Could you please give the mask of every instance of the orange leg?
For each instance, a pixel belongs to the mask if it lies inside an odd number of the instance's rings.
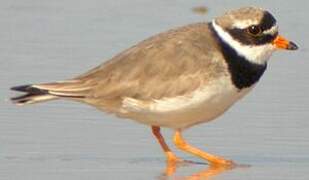
[[[225,160],[224,158],[210,154],[194,147],[186,143],[181,134],[181,130],[177,130],[174,136],[174,142],[175,144],[179,149],[192,154],[208,161],[209,161],[210,165],[213,166],[226,166],[231,167],[235,165],[232,161],[228,160]]]
[[[161,146],[164,151],[165,154],[167,158],[168,163],[169,162],[177,162],[182,160],[176,156],[169,148],[160,132],[160,127],[154,126],[152,126],[152,132]]]

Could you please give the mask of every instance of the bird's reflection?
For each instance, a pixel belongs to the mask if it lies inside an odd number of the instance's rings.
[[[177,178],[189,180],[208,179],[215,176],[238,167],[239,166],[231,167],[213,166],[208,166],[208,167],[204,169],[187,176],[181,177],[175,177]],[[164,169],[163,176],[160,177],[166,177],[167,179],[172,176],[175,176],[177,168],[186,166],[190,166],[196,164],[201,164],[203,163],[199,163],[190,161],[184,161],[186,162],[177,163],[173,162],[169,163],[166,164],[166,168]],[[244,167],[249,167],[247,166],[241,166]]]

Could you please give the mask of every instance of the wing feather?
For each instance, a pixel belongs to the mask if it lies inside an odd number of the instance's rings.
[[[78,88],[90,87],[90,91],[87,91],[87,102],[103,108],[108,108],[113,105],[115,109],[119,109],[124,99],[129,98],[143,102],[147,102],[164,98],[179,96],[192,92],[201,86],[206,84],[209,80],[217,78],[225,74],[224,63],[216,63],[223,59],[217,48],[206,23],[199,23],[172,30],[155,36],[140,43],[121,53],[102,65],[76,78],[77,80],[82,82],[87,85]]]

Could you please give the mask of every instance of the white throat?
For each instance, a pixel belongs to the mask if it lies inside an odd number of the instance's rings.
[[[233,38],[230,34],[223,30],[220,26],[216,24],[215,20],[213,20],[212,23],[214,29],[222,39],[223,41],[227,43],[240,55],[244,57],[248,60],[254,63],[259,64],[265,64],[275,50],[275,48],[272,44],[258,45],[244,45],[239,42]]]

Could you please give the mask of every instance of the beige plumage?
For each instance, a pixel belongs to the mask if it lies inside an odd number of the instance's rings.
[[[197,89],[205,86],[211,80],[213,81],[224,76],[229,77],[226,65],[215,44],[216,44],[212,38],[206,23],[199,23],[190,25],[160,34],[146,40],[126,50],[113,58],[109,61],[86,73],[71,80],[61,82],[33,85],[31,86],[44,90],[48,90],[49,94],[53,95],[57,97],[62,97],[87,103],[105,111],[114,113],[120,116],[135,118],[132,113],[123,109],[123,103],[124,99],[129,98],[134,99],[140,103],[146,104],[150,104],[157,100],[190,94]],[[37,101],[29,101],[29,103],[33,103]]]
[[[278,48],[296,50],[297,46],[278,35],[278,30],[275,19],[270,13],[259,8],[250,7],[231,11],[209,23],[197,23],[174,29],[154,36],[141,42],[117,55],[107,62],[84,74],[70,80],[52,83],[30,85],[13,87],[14,90],[28,93],[12,99],[14,103],[21,105],[62,98],[86,103],[106,112],[113,113],[121,117],[129,118],[152,127],[153,132],[163,149],[169,161],[180,161],[177,157],[171,152],[160,133],[160,127],[168,127],[176,130],[174,141],[178,148],[208,160],[211,164],[228,166],[235,165],[231,161],[212,155],[192,147],[185,142],[181,136],[181,131],[193,125],[209,121],[214,119],[223,113],[239,99],[249,92],[255,85],[266,69],[266,63],[273,51]]]

